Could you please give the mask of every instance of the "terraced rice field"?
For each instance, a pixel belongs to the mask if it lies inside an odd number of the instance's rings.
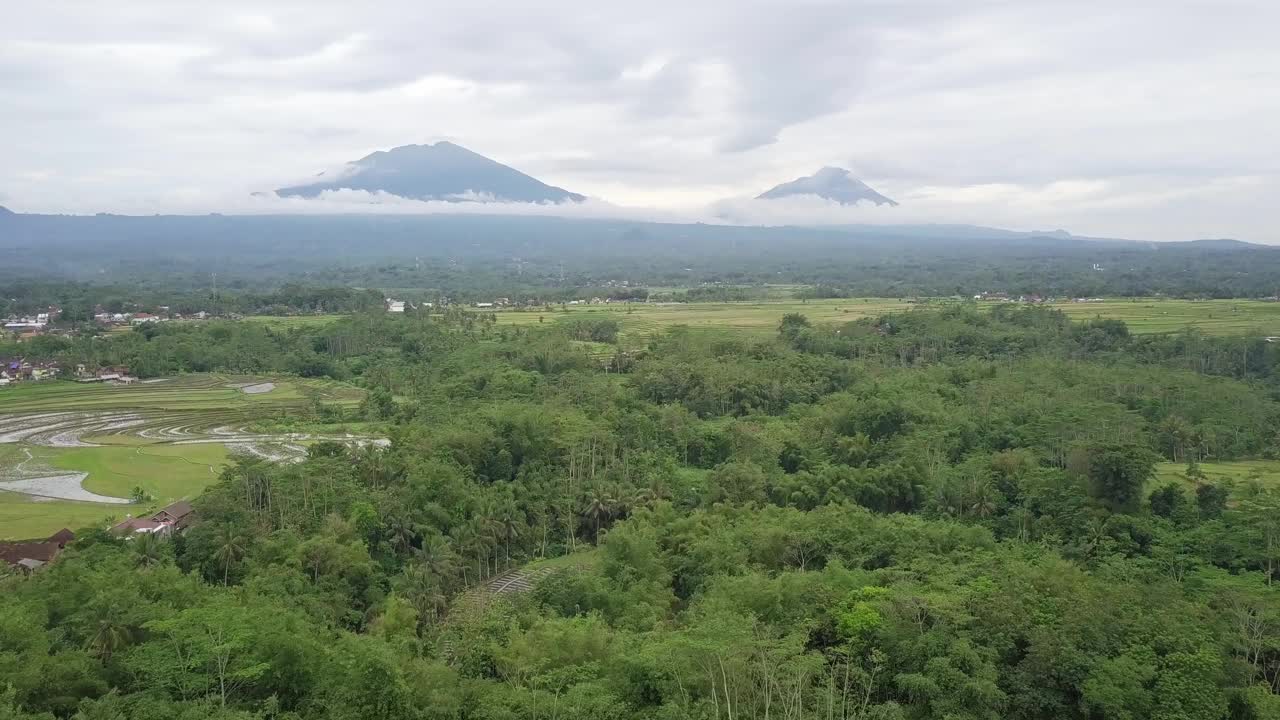
[[[193,496],[214,480],[230,454],[244,454],[282,462],[296,461],[305,456],[307,441],[332,440],[354,444],[386,442],[344,433],[270,433],[252,429],[272,417],[283,418],[317,398],[330,403],[357,403],[360,390],[339,384],[288,379],[206,375],[121,386],[64,382],[25,385],[0,391],[0,538],[39,537],[66,525],[77,527],[121,511],[142,511],[136,506],[126,506],[132,488],[139,487],[160,503]]]

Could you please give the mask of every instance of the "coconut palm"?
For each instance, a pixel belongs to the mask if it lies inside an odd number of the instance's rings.
[[[518,540],[524,532],[525,526],[524,518],[513,502],[509,501],[502,505],[498,511],[496,519],[498,524],[498,530],[504,545],[505,564],[510,565],[510,548],[512,540]]]
[[[598,545],[602,522],[610,517],[617,504],[616,499],[602,487],[598,486],[589,493],[583,513],[586,518],[594,523],[595,535],[595,541]]]
[[[992,488],[986,484],[976,487],[972,503],[969,510],[978,518],[987,518],[994,514],[997,508]]]
[[[446,537],[437,533],[423,537],[422,546],[415,554],[422,567],[443,581],[453,577],[457,564],[457,555]]]
[[[403,577],[399,584],[400,590],[417,611],[420,618],[427,618],[434,622],[440,617],[447,608],[448,602],[440,577],[434,573],[424,563],[412,564],[405,569]]]
[[[404,553],[411,549],[414,541],[417,537],[417,529],[409,519],[399,512],[395,512],[388,516],[384,523],[386,527],[386,534],[393,548],[398,552]]]
[[[243,559],[247,551],[249,539],[239,527],[227,524],[221,528],[214,553],[214,558],[221,564],[224,571],[224,587],[228,584],[230,566]]]
[[[135,566],[143,568],[149,568],[163,563],[165,551],[164,541],[154,533],[144,533],[136,536],[132,543]]]
[[[89,640],[88,647],[90,652],[106,664],[114,654],[129,644],[133,636],[133,630],[123,618],[123,614],[115,603],[98,605],[95,609],[93,621],[93,633]]]

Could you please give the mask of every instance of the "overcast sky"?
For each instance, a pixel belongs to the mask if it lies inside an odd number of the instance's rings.
[[[967,222],[1149,239],[1225,237],[1280,243],[1276,198],[1280,191],[1280,1],[1214,1],[831,2],[732,0],[613,2],[351,2],[303,1],[43,0],[8,4],[0,25],[0,204],[25,212],[198,212],[254,209],[249,192],[270,189],[390,146],[449,139],[556,185],[591,196],[588,212],[739,221]],[[745,198],[825,165],[841,165],[902,205],[896,208],[838,208],[819,203],[756,204]]]

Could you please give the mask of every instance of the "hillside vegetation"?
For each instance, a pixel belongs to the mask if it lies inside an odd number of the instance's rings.
[[[633,345],[613,327],[564,323],[509,325],[475,313],[365,315],[279,330],[253,323],[162,327],[57,350],[170,371],[287,372],[359,384],[366,395],[344,415],[390,428],[388,449],[316,442],[296,465],[236,458],[196,502],[197,523],[173,541],[121,540],[89,527],[57,562],[30,577],[0,580],[0,718],[375,718],[782,718],[983,719],[1275,718],[1280,711],[1280,601],[1272,584],[1280,561],[1280,493],[1272,460],[1280,457],[1280,350],[1263,339],[1184,333],[1138,335],[1114,318],[1074,322],[1055,309],[1011,306],[910,310],[821,325],[792,311],[769,334],[664,329]],[[476,597],[497,575],[534,563],[517,575],[530,589]]]

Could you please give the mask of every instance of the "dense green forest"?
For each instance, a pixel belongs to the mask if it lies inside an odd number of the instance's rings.
[[[352,381],[369,390],[359,413],[392,429],[387,450],[319,443],[296,465],[237,460],[197,502],[198,523],[177,538],[121,540],[88,528],[56,563],[32,576],[0,579],[0,718],[588,718],[1175,719],[1280,717],[1280,602],[1272,585],[1280,558],[1280,490],[1257,477],[1233,487],[1207,481],[1199,462],[1280,456],[1280,352],[1268,342],[1197,335],[1134,336],[1117,320],[1074,324],[1052,309],[1005,305],[986,312],[955,305],[821,328],[791,314],[768,340],[676,328],[635,351],[600,354],[573,340],[613,341],[608,323],[499,328],[475,313],[361,313],[324,327],[285,329],[233,322],[156,326],[108,338],[34,341],[27,348],[63,362],[124,363],[146,374],[280,371]],[[532,562],[545,562],[530,592],[494,594],[479,590],[487,579]],[[1179,481],[1155,480],[1160,460],[1186,465]]]
[[[255,312],[274,303],[270,295],[288,285],[318,288],[380,288],[414,297],[488,301],[496,297],[549,302],[627,292],[619,287],[694,288],[693,299],[746,299],[726,293],[722,285],[796,284],[816,287],[816,297],[970,296],[987,291],[1046,296],[1148,296],[1238,298],[1273,296],[1279,291],[1280,248],[1225,240],[1155,243],[1075,237],[1062,232],[1029,233],[971,226],[913,225],[802,227],[751,227],[538,217],[463,215],[382,216],[52,216],[0,214],[0,310],[33,280],[80,282],[111,298],[123,287],[162,304],[208,310],[216,295],[237,312]],[[322,298],[300,298],[295,310],[336,307]]]

